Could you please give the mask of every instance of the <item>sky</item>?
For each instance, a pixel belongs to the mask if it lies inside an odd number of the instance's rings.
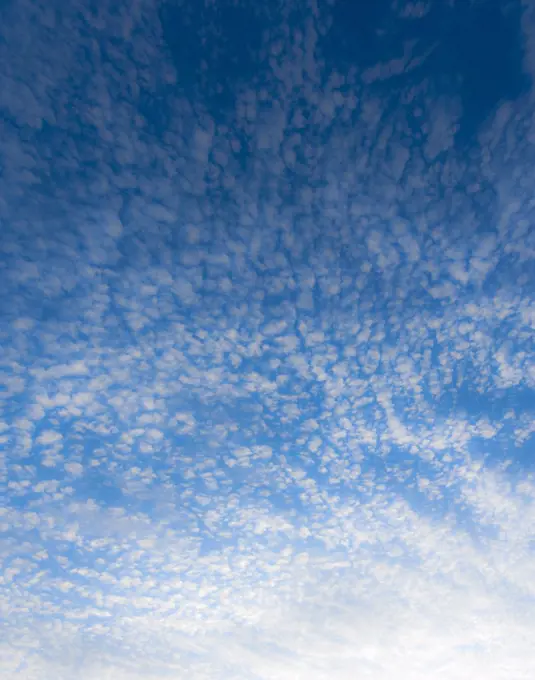
[[[535,226],[535,3],[531,0],[129,0],[2,0],[0,12],[0,676],[4,680],[521,680],[535,677]]]

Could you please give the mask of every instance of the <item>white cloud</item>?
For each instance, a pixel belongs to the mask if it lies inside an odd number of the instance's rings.
[[[46,445],[50,444],[54,444],[58,442],[62,441],[63,437],[61,433],[51,430],[45,430],[39,435],[37,439],[37,443]]]
[[[80,476],[83,474],[84,470],[83,466],[79,463],[74,462],[70,463],[66,463],[64,466],[66,472],[76,477]]]

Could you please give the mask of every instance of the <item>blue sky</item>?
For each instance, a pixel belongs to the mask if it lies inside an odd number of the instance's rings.
[[[142,680],[194,678],[199,680],[508,679],[533,678],[535,622],[534,339],[535,231],[533,227],[535,16],[531,1],[350,2],[346,0],[254,3],[137,0],[133,2],[4,2],[0,9],[0,486],[0,675],[7,680]]]

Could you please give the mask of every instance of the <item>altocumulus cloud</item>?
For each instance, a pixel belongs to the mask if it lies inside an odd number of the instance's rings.
[[[166,678],[206,680],[451,679],[521,680],[535,677],[535,488],[532,450],[535,430],[534,299],[535,230],[533,226],[535,23],[532,2],[505,3],[363,2],[196,3],[190,2],[21,2],[1,7],[0,352],[1,601],[0,675],[7,680],[126,680]],[[483,16],[494,43],[476,30]]]

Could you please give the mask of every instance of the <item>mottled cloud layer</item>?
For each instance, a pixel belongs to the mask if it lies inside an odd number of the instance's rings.
[[[115,680],[195,678],[199,680],[450,679],[523,680],[535,675],[535,488],[532,453],[535,428],[533,162],[534,131],[532,91],[497,103],[469,140],[461,135],[466,106],[456,91],[445,91],[425,67],[437,47],[413,40],[371,66],[335,67],[325,44],[331,13],[330,3],[257,10],[269,29],[248,45],[256,54],[251,71],[236,69],[221,83],[200,61],[183,66],[164,19],[183,10],[142,1],[131,3],[8,3],[1,9],[0,132],[0,475],[4,502],[0,508],[0,675],[7,680]],[[432,10],[431,2],[393,3],[388,11],[399,22],[422,22]],[[522,18],[525,72],[531,73],[532,20],[528,6]],[[217,17],[207,4],[205,29],[219,50]],[[206,64],[217,61],[208,42]]]

